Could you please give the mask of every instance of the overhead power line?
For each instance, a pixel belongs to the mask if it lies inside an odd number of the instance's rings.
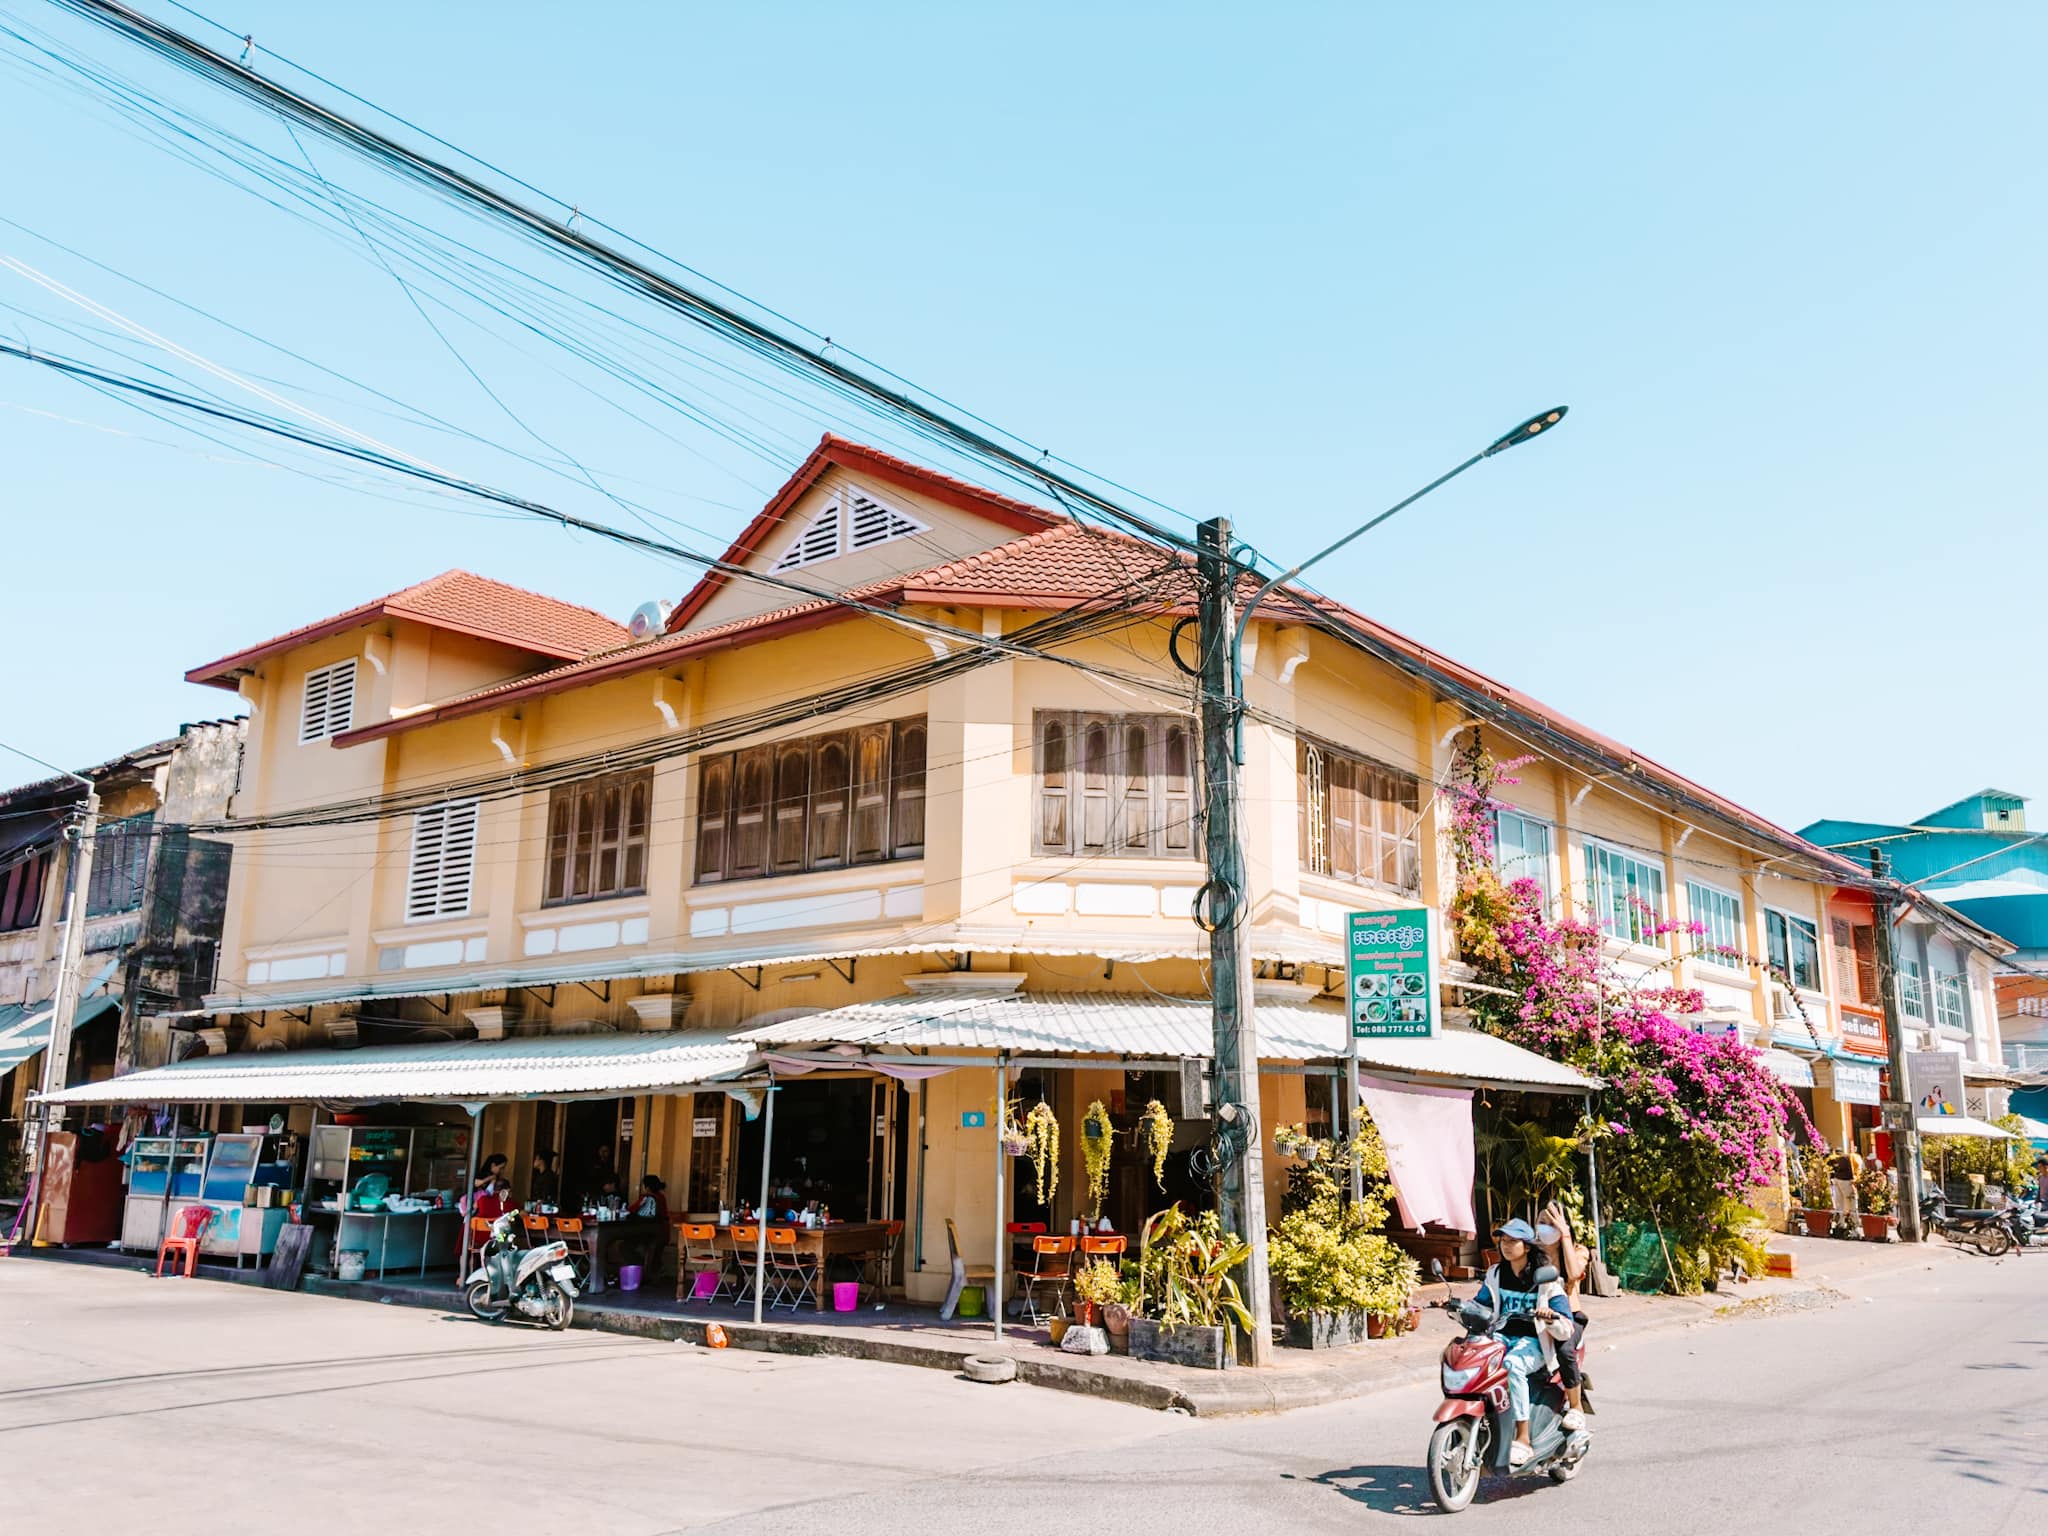
[[[839,389],[1026,484],[1034,485],[1171,548],[1192,549],[1191,541],[1051,467],[1049,454],[1031,458],[990,435],[997,430],[958,418],[900,380],[890,384],[830,355],[845,349],[814,345],[710,292],[708,279],[696,284],[673,277],[453,166],[279,84],[185,34],[112,0],[54,0],[59,5],[136,43],[180,69],[226,89],[265,111],[277,113],[403,179],[512,229],[536,243],[742,347]]]

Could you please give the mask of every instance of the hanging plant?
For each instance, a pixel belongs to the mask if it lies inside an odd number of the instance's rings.
[[[1148,1102],[1140,1118],[1140,1131],[1150,1158],[1155,1180],[1162,1193],[1165,1189],[1163,1174],[1165,1161],[1174,1136],[1174,1122],[1160,1101],[1155,1099]]]
[[[1091,1220],[1099,1220],[1106,1194],[1114,1128],[1108,1111],[1099,1099],[1089,1105],[1082,1123],[1084,1160],[1086,1169],[1088,1193],[1091,1201]]]
[[[999,1135],[1004,1153],[1012,1157],[1021,1157],[1027,1155],[1029,1148],[1029,1139],[1018,1118],[1020,1103],[1019,1099],[1013,1096],[1004,1099],[1000,1109],[1001,1122]]]
[[[1058,1180],[1059,1131],[1056,1115],[1048,1103],[1041,1101],[1031,1108],[1024,1119],[1023,1128],[1034,1170],[1038,1204],[1047,1205],[1056,1191]]]

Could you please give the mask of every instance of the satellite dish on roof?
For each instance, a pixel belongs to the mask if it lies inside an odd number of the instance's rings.
[[[655,638],[663,633],[668,619],[673,610],[673,603],[658,599],[641,604],[633,611],[628,621],[628,629],[632,640],[637,643]]]

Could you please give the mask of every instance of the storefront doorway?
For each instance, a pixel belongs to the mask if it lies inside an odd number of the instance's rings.
[[[632,1191],[628,1186],[631,1167],[630,1099],[576,1100],[560,1105],[562,1148],[559,1168],[564,1205],[572,1209],[602,1196],[607,1180],[615,1181],[620,1198],[630,1198]]]
[[[773,1146],[770,1163],[771,1206],[802,1208],[813,1203],[828,1207],[836,1219],[886,1219],[895,1201],[897,1101],[901,1096],[895,1082],[865,1078],[777,1083]],[[742,1199],[756,1199],[766,1116],[741,1123],[737,1140],[737,1184]]]

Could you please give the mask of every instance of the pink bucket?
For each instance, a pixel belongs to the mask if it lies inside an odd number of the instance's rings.
[[[622,1265],[619,1272],[619,1288],[626,1292],[635,1292],[640,1288],[642,1277],[642,1267],[635,1265]]]
[[[844,1281],[832,1283],[832,1297],[833,1309],[838,1312],[851,1312],[857,1310],[859,1286],[857,1282]]]
[[[715,1297],[718,1287],[719,1277],[717,1271],[699,1271],[693,1278],[691,1297],[696,1300],[709,1300]]]

